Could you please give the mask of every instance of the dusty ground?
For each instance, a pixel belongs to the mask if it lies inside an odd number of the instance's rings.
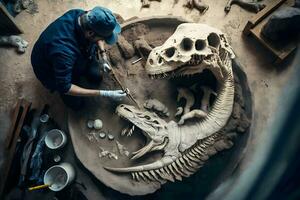
[[[117,0],[113,1],[97,0],[38,0],[39,13],[32,15],[26,12],[20,14],[15,18],[24,31],[23,37],[31,44],[24,55],[17,55],[13,49],[0,48],[0,81],[1,85],[0,96],[0,147],[1,147],[9,126],[9,114],[13,105],[18,97],[24,97],[33,103],[33,107],[41,108],[46,103],[51,103],[51,114],[57,116],[57,120],[61,121],[61,125],[65,125],[65,116],[61,101],[57,94],[49,94],[36,79],[33,73],[30,63],[30,54],[34,43],[43,29],[55,19],[68,10],[74,8],[90,9],[97,5],[107,7],[115,12],[120,14],[126,19],[136,16],[140,17],[156,15],[172,15],[181,16],[191,21],[205,23],[218,28],[227,34],[233,48],[239,60],[248,76],[250,87],[253,93],[254,109],[255,114],[253,124],[256,131],[252,138],[245,158],[241,167],[246,167],[251,160],[251,156],[255,148],[254,144],[262,141],[264,137],[260,134],[267,128],[273,116],[277,114],[276,109],[278,98],[281,98],[280,94],[283,87],[293,70],[290,66],[290,61],[279,66],[273,66],[273,56],[265,50],[251,38],[246,38],[242,37],[241,33],[247,21],[253,14],[246,11],[234,5],[227,16],[223,10],[227,0],[216,0],[214,1],[202,0],[210,6],[209,10],[203,15],[199,15],[198,10],[189,11],[181,6],[186,1],[180,0],[178,4],[172,6],[172,0],[164,0],[160,3],[152,1],[149,9],[140,9],[141,5],[140,0]],[[0,149],[0,166],[3,159],[2,151]],[[266,5],[273,1],[271,0],[265,0]]]

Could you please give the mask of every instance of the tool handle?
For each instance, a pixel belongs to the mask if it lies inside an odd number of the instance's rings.
[[[36,186],[28,188],[29,192],[30,191],[41,189],[50,187],[50,185],[48,184],[44,184],[42,185]]]

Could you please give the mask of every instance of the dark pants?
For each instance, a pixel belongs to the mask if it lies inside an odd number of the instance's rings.
[[[87,64],[79,63],[78,63],[74,68],[72,76],[72,83],[79,86],[82,84],[80,84],[82,77],[85,77],[89,83],[94,84],[99,84],[102,80],[102,76],[104,75],[100,72],[99,65],[96,60],[94,60]],[[66,95],[67,94],[62,94],[60,95],[65,105],[70,108],[74,110],[79,110],[84,104],[84,99],[85,97]],[[89,67],[84,67],[87,66]]]

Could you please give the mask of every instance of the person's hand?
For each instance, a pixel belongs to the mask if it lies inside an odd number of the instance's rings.
[[[100,96],[107,97],[115,101],[121,101],[127,94],[126,95],[125,91],[121,90],[100,90]]]

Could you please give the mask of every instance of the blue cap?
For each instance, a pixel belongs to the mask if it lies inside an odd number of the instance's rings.
[[[121,28],[115,17],[112,12],[108,9],[103,7],[98,6],[90,10],[86,15],[86,20],[88,27],[98,35],[104,38],[105,42],[110,45],[114,44],[116,43],[118,39],[118,35],[121,31]]]

